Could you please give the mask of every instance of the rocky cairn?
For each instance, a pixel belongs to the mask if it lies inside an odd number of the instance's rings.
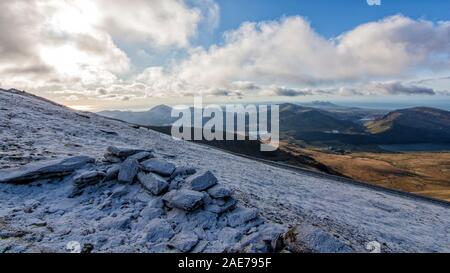
[[[89,244],[91,251],[118,251],[118,248],[108,247],[102,234],[114,235],[133,234],[133,244],[143,246],[139,251],[148,252],[272,252],[283,249],[283,237],[287,231],[286,227],[276,224],[267,223],[260,217],[257,209],[240,206],[231,189],[221,183],[212,172],[185,166],[177,166],[164,158],[157,157],[152,150],[109,147],[102,160],[97,161],[92,158],[82,156],[26,166],[20,169],[0,171],[0,183],[26,184],[49,179],[70,180],[70,190],[67,195],[68,199],[92,200],[93,196],[103,194],[94,191],[106,188],[110,189],[96,207],[105,216],[99,216],[97,225],[92,233],[99,233],[95,241]]]

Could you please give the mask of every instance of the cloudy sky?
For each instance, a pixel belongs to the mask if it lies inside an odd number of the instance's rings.
[[[206,0],[18,0],[0,2],[0,87],[23,89],[76,108],[90,110],[113,109],[143,109],[161,103],[173,104],[187,103],[196,95],[203,95],[205,100],[213,102],[299,100],[354,98],[373,98],[390,100],[402,97],[415,98],[432,97],[447,98],[450,87],[450,1],[383,0],[381,6],[369,6],[365,0],[328,1]]]

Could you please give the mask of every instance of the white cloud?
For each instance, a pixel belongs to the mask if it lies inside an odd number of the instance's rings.
[[[65,0],[19,0],[0,2],[0,63],[1,87],[51,91],[60,95],[108,99],[129,99],[146,97],[180,97],[201,94],[209,96],[295,96],[331,94],[352,95],[380,94],[385,95],[410,94],[434,94],[440,92],[424,87],[404,84],[397,80],[420,74],[426,71],[445,72],[450,70],[450,21],[435,23],[423,20],[415,20],[399,15],[361,25],[333,39],[327,39],[316,32],[304,18],[296,16],[258,23],[248,22],[224,34],[224,42],[209,48],[195,47],[191,44],[201,29],[218,27],[220,7],[212,0],[189,0],[190,5],[184,0]],[[157,50],[186,50],[186,57],[165,62],[167,66],[148,67],[139,73],[135,72],[134,62],[124,48],[140,49],[143,55],[148,47]]]
[[[145,43],[154,46],[161,47],[170,46],[187,47],[189,44],[189,39],[197,34],[197,27],[202,17],[201,11],[197,8],[189,8],[183,0],[116,0],[112,1],[108,0],[97,0],[99,6],[102,10],[101,16],[102,20],[101,25],[117,39],[132,42]]]
[[[126,52],[115,43],[121,39],[125,43],[141,44],[146,47],[188,47],[190,38],[196,36],[197,26],[203,18],[200,8],[189,8],[183,0],[117,0],[113,1],[99,0],[17,0],[17,1],[0,1],[0,72],[2,87],[14,87],[33,91],[40,90],[76,90],[81,91],[121,84],[126,75],[130,73],[133,65]],[[207,16],[213,18],[214,2],[202,2],[202,9],[208,10]]]

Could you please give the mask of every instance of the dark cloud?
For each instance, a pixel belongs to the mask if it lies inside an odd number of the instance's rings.
[[[389,95],[434,95],[437,93],[431,88],[413,85],[405,85],[399,82],[390,82],[386,83],[377,83],[374,88],[378,88],[381,91]]]

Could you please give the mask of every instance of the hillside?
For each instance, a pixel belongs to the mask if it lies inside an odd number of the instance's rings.
[[[409,142],[438,142],[446,143],[450,142],[450,112],[448,111],[433,108],[421,107],[404,109],[391,112],[382,118],[368,123],[366,125],[368,131],[375,135],[382,137],[390,137],[395,139],[404,138],[406,143]]]
[[[176,119],[171,117],[172,108],[168,106],[164,105],[158,105],[147,111],[142,112],[120,111],[102,111],[97,114],[101,114],[100,115],[121,120],[126,121],[132,123],[144,125],[163,126],[172,124]]]
[[[315,241],[320,247],[315,251],[324,252],[336,250],[330,242],[339,242],[340,250],[351,248],[354,252],[364,252],[366,243],[376,240],[382,244],[382,252],[449,252],[448,228],[450,224],[450,213],[447,206],[418,199],[343,182],[329,176],[286,170],[192,143],[174,140],[169,136],[90,113],[75,111],[32,96],[1,90],[0,95],[0,167],[2,171],[27,164],[82,155],[100,160],[109,146],[128,147],[155,151],[154,155],[178,166],[193,166],[198,172],[211,171],[223,185],[231,189],[235,199],[244,207],[258,209],[262,219],[271,224],[278,223],[288,227],[299,226],[299,240],[313,238],[329,238],[324,241]],[[113,216],[97,211],[98,202],[107,200],[108,190],[94,187],[82,197],[67,200],[67,191],[71,181],[49,182],[43,181],[31,186],[25,186],[0,183],[0,224],[3,233],[0,247],[1,251],[39,251],[64,249],[66,242],[74,239],[93,244],[97,251],[167,251],[164,245],[150,245],[140,242],[141,248],[134,248],[141,235],[141,218],[127,218],[131,223],[131,228],[125,234],[119,230],[105,233],[97,228],[99,221],[104,224]],[[139,210],[121,197],[117,197],[123,201],[115,206],[133,216]],[[134,198],[147,198],[132,184],[129,193]],[[30,233],[16,233],[8,228],[21,227]],[[217,234],[207,232],[211,237],[208,243],[217,241]],[[30,248],[31,241],[33,247],[41,246],[45,249]],[[98,247],[103,241],[105,249]],[[302,232],[310,235],[301,238]],[[221,248],[208,248],[213,251]]]

